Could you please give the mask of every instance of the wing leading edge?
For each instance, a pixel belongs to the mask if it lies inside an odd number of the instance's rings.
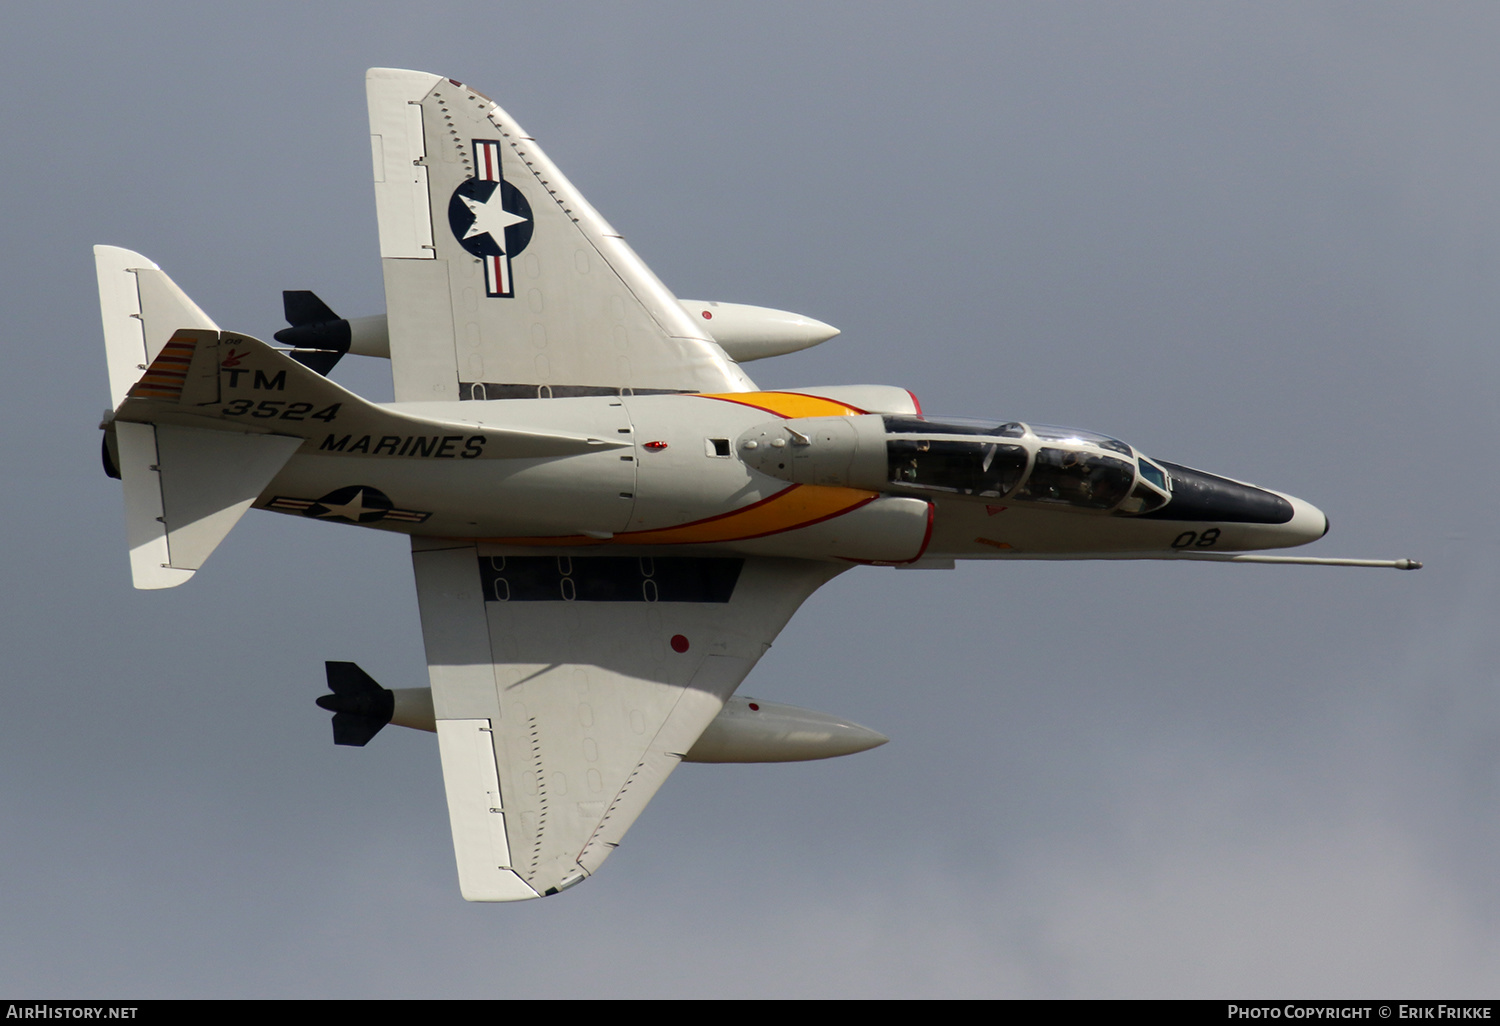
[[[518,386],[718,392],[746,391],[754,386],[604,219],[596,212],[508,113],[472,88],[434,75],[394,69],[367,71],[373,161],[396,400],[401,401],[480,399],[508,394]]]
[[[596,870],[804,600],[844,567],[810,561],[733,557],[515,556],[479,545],[414,539],[413,559],[461,891],[471,901],[519,900],[557,892],[580,881]]]

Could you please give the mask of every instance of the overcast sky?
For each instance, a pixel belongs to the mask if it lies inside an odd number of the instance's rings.
[[[3,715],[0,719],[0,994],[18,997],[367,996],[1495,996],[1500,990],[1500,560],[1495,541],[1500,315],[1500,12],[1495,4],[243,3],[11,4],[0,18],[0,270],[8,335],[4,359]],[[791,308],[844,330],[824,347],[748,367],[761,386],[873,382],[911,387],[929,412],[1072,424],[1118,435],[1152,455],[1289,491],[1326,510],[1333,529],[1309,554],[1426,560],[1423,572],[1209,565],[969,564],[949,572],[854,569],[813,596],[742,691],[835,713],[886,732],[891,744],[844,760],[789,766],[683,766],[599,874],[564,896],[510,907],[460,901],[433,736],[391,728],[364,750],[335,748],[320,709],[323,659],[353,659],[389,687],[426,683],[409,559],[401,538],[263,513],[248,515],[195,580],[172,592],[131,589],[119,486],[99,470],[97,422],[109,398],[90,247],[109,242],[148,254],[224,327],[268,338],[280,325],[280,289],[309,287],[349,316],[383,309],[362,82],[366,66],[412,67],[468,81],[508,108],[677,295]],[[334,376],[368,396],[389,398],[389,367],[351,357]]]

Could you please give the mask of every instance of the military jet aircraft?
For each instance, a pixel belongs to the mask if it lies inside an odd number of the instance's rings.
[[[510,901],[557,893],[593,874],[680,761],[781,761],[847,755],[884,742],[879,733],[828,715],[738,696],[735,691],[801,603],[822,584],[855,566],[951,566],[955,559],[1159,559],[1418,567],[1414,561],[1339,560],[1255,554],[1317,540],[1329,529],[1325,515],[1302,499],[1155,458],[1107,435],[1028,422],[928,418],[908,390],[869,384],[758,391],[741,364],[815,345],[838,332],[799,314],[721,302],[678,301],[507,113],[476,89],[428,73],[374,68],[366,76],[386,310],[383,316],[344,320],[310,292],[286,292],[283,349],[219,327],[146,257],[108,245],[95,248],[112,402],[104,427],[104,465],[123,485],[131,568],[137,588],[170,588],[190,579],[249,507],[409,535],[431,688],[385,690],[352,662],[327,663],[335,742],[361,746],[388,722],[437,733],[462,896],[471,901]],[[389,358],[396,402],[372,404],[326,377],[345,353]]]

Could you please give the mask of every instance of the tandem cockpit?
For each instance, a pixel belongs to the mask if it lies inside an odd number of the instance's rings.
[[[1025,503],[1107,515],[1183,520],[1281,524],[1291,520],[1295,511],[1287,498],[1268,490],[1144,456],[1123,441],[1091,431],[1040,424],[901,415],[868,414],[842,417],[803,418],[762,425],[736,439],[737,452],[748,465],[772,476],[799,483],[845,486],[917,496]]]
[[[1138,514],[1162,507],[1172,498],[1167,473],[1117,439],[1077,429],[1013,422],[1002,423],[900,416],[882,417],[886,432],[887,484],[902,490],[1060,504],[1082,509]]]

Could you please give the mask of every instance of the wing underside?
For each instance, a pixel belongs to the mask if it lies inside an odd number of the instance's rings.
[[[367,75],[373,158],[396,400],[403,401],[475,399],[654,390],[715,392],[744,391],[754,386],[606,221],[602,219],[512,118],[484,95],[451,80],[412,71],[373,68]]]
[[[478,545],[416,541],[413,557],[461,889],[466,900],[516,900],[557,892],[583,879],[599,866],[806,597],[842,569],[835,564],[758,558],[516,555]]]

